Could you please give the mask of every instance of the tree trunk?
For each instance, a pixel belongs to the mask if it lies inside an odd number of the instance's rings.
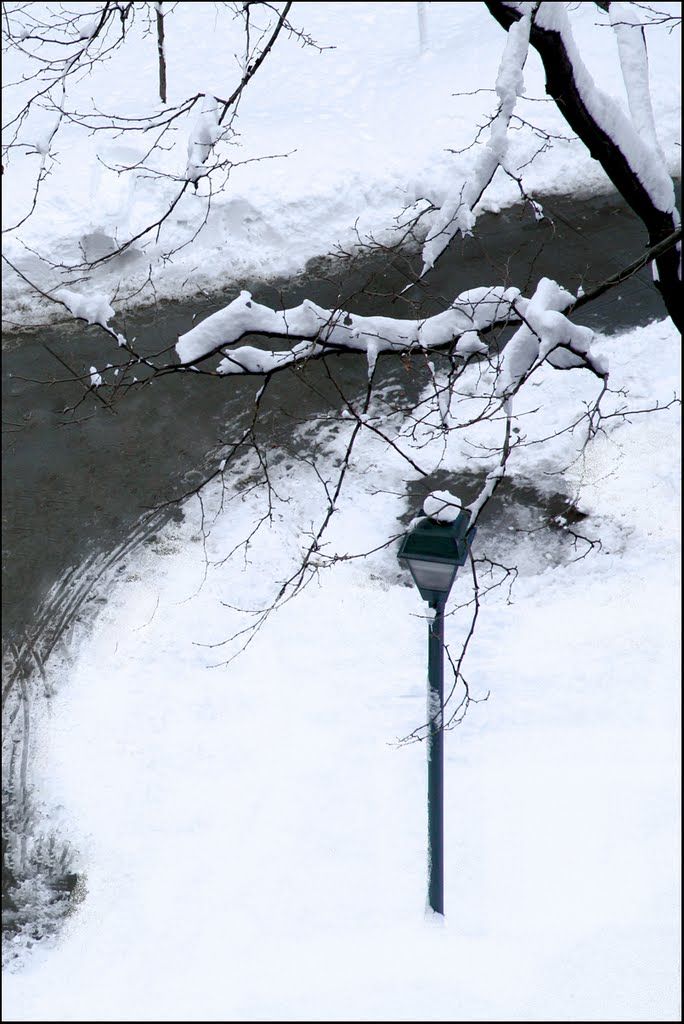
[[[165,104],[167,100],[167,91],[166,64],[164,42],[164,15],[161,9],[163,4],[159,3],[156,10],[157,39],[158,47],[159,81],[159,93],[161,102]]]
[[[570,127],[585,145],[593,158],[599,162],[614,185],[644,224],[648,232],[650,247],[654,247],[676,231],[679,225],[676,212],[665,212],[657,208],[623,152],[612,138],[597,124],[587,107],[574,75],[574,69],[560,33],[537,26],[533,21],[530,34],[530,41],[541,57],[546,75],[546,92],[554,101]],[[663,299],[667,311],[680,332],[682,328],[680,264],[681,243],[657,256],[655,284]],[[493,16],[506,30],[523,16],[518,10],[498,0],[485,0],[486,5]]]

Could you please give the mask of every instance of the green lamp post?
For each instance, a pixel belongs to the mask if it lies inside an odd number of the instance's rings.
[[[409,569],[422,597],[436,612],[429,626],[428,665],[428,704],[429,714],[428,761],[428,904],[435,913],[444,914],[444,619],[445,605],[459,567],[465,564],[477,528],[469,526],[471,514],[463,509],[451,523],[429,518],[423,519],[403,538],[398,555],[399,561]]]

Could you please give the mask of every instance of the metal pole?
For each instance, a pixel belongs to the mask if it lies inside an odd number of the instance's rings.
[[[429,874],[428,897],[429,905],[435,913],[444,914],[444,872],[443,868],[444,812],[444,733],[443,729],[444,679],[443,659],[444,645],[444,615],[445,599],[439,599],[435,606],[435,614],[429,628],[428,693],[428,707],[430,726],[428,742],[428,856]]]

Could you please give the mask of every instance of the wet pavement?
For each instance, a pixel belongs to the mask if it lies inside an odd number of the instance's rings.
[[[236,437],[245,420],[259,380],[169,375],[109,406],[75,379],[91,366],[120,361],[120,353],[98,329],[71,323],[3,337],[3,636],[16,639],[32,634],[38,609],[54,583],[96,552],[111,551],[155,526],[140,524],[146,511],[196,485],[204,478],[210,449]],[[456,240],[426,281],[395,298],[407,282],[407,271],[420,265],[418,257],[364,256],[350,265],[341,259],[315,261],[300,279],[255,285],[238,282],[224,294],[186,304],[167,303],[129,315],[121,326],[145,352],[173,345],[178,335],[231,299],[241,287],[249,287],[258,301],[292,306],[307,296],[324,306],[337,304],[357,312],[420,317],[443,309],[459,291],[481,284],[509,283],[528,290],[541,275],[551,276],[570,288],[593,286],[644,251],[645,235],[640,223],[616,196],[581,201],[549,196],[543,205],[549,219],[538,224],[530,212],[517,208],[479,219],[477,238]],[[665,315],[648,269],[580,311],[576,320],[611,333]],[[271,420],[276,431],[336,400],[331,388],[323,399],[315,391],[326,390],[325,374],[317,364],[303,371],[283,374],[272,389]],[[362,389],[366,371],[365,359],[352,356],[338,359],[340,378],[351,393]],[[394,372],[386,361],[385,375]]]

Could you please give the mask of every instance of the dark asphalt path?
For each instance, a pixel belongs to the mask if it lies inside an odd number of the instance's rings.
[[[144,511],[184,491],[204,478],[207,452],[215,445],[236,436],[258,382],[231,377],[223,380],[171,374],[109,408],[71,378],[107,361],[118,362],[119,354],[97,329],[74,323],[3,337],[3,636],[13,638],[32,635],[41,603],[56,580],[99,551],[112,551],[128,537],[144,536],[139,520]],[[476,238],[457,240],[423,284],[398,300],[392,296],[405,285],[405,262],[366,258],[350,269],[338,261],[313,263],[305,279],[258,285],[240,283],[222,295],[188,304],[166,303],[128,316],[124,328],[144,350],[158,351],[193,325],[193,316],[204,317],[234,297],[239,287],[248,287],[260,302],[297,304],[305,295],[324,306],[339,303],[359,312],[422,316],[442,309],[458,292],[480,284],[511,283],[527,291],[541,275],[551,276],[571,289],[594,285],[637,257],[646,246],[643,226],[616,196],[581,201],[565,197],[549,197],[544,205],[549,221],[537,223],[530,212],[518,208],[479,218]],[[583,309],[577,320],[612,333],[665,315],[648,270]],[[284,431],[291,415],[300,418],[317,409],[301,374],[290,373],[278,381],[270,409]],[[366,370],[365,360],[352,357],[339,360],[343,377],[349,389],[361,388]],[[315,385],[325,387],[320,368],[311,367]]]

